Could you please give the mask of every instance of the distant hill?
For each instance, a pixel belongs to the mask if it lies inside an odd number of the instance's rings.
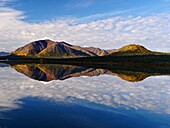
[[[135,44],[131,44],[129,45],[123,46],[123,47],[116,50],[109,54],[112,55],[128,55],[126,56],[133,55],[166,55],[170,53],[167,53],[157,52],[151,51],[147,49],[143,46]]]
[[[5,56],[10,54],[11,53],[5,52],[0,52],[0,56]]]
[[[142,53],[148,53],[152,52],[148,50],[143,46],[135,44],[132,44],[124,46],[121,48],[114,51],[117,52],[129,52]]]
[[[69,44],[65,42],[56,42],[49,40],[41,40],[33,42],[32,42],[24,46],[17,49],[16,51],[12,52],[13,55],[22,56],[26,56],[43,57],[47,57],[64,58],[68,58],[81,57],[98,56],[103,56],[111,53],[113,51],[111,50],[103,50],[98,48],[90,47],[84,47],[76,46]]]

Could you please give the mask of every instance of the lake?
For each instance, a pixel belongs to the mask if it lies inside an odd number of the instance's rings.
[[[0,68],[0,128],[78,128],[151,128],[170,128],[170,76],[152,76],[146,75],[128,76],[125,74],[116,73],[102,69],[98,69],[81,67],[60,65],[18,65],[8,66],[1,63]]]

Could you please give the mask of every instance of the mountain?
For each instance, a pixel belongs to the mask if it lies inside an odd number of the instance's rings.
[[[143,46],[135,44],[131,44],[129,45],[123,46],[123,47],[116,50],[111,53],[111,55],[148,55],[157,53],[159,52],[153,52],[147,49]]]
[[[11,53],[5,52],[0,52],[0,56],[5,56],[10,54]]]
[[[13,58],[11,57],[15,58],[16,56],[21,57],[34,57],[34,58],[38,57],[53,58],[70,58],[85,57],[104,56],[116,56],[114,55],[123,56],[144,55],[170,55],[170,53],[168,53],[154,52],[147,49],[143,46],[135,44],[132,44],[124,46],[123,47],[116,50],[115,49],[109,50],[104,50],[99,48],[91,47],[82,47],[69,44],[65,42],[56,42],[49,40],[38,40],[40,41],[35,41],[28,44],[24,46],[19,48],[11,53],[10,57]]]
[[[40,40],[38,41],[32,42],[24,46],[19,48],[13,52],[12,53],[13,55],[22,56],[42,57],[47,57],[64,58],[68,58],[81,57],[98,56],[103,56],[108,54],[112,52],[112,50],[103,50],[98,48],[90,47],[84,47],[76,46],[69,44],[65,42],[56,42],[49,40]]]

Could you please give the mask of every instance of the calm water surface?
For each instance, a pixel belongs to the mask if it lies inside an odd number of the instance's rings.
[[[40,81],[32,79],[25,75],[16,71],[15,69],[8,67],[0,67],[0,128],[76,128],[146,128],[170,128],[170,76],[155,76],[149,77],[139,82],[130,82],[123,80],[115,75],[106,73],[95,74],[99,76],[90,75],[91,77],[87,76],[87,74],[81,75],[74,75],[75,77],[68,76],[62,80]],[[39,74],[40,77],[45,79],[43,75]],[[51,79],[49,75],[47,79]]]

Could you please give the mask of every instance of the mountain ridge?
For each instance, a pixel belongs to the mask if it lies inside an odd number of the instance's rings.
[[[40,40],[32,42],[26,45],[21,47],[14,51],[8,56],[7,55],[7,59],[12,58],[21,58],[21,56],[24,60],[25,56],[27,58],[49,58],[47,59],[54,58],[58,59],[67,58],[72,58],[91,57],[105,57],[120,56],[124,56],[149,55],[170,55],[170,53],[156,52],[149,50],[143,46],[141,45],[136,44],[132,44],[126,45],[118,49],[105,50],[103,49],[92,47],[83,47],[69,44],[65,42],[56,42],[48,39],[46,40]],[[4,58],[2,57],[1,57],[2,59]]]
[[[56,42],[49,40],[38,40],[40,41],[35,41],[28,44],[19,48],[11,53],[11,54],[19,56],[27,56],[44,57],[54,57],[58,58],[77,57],[81,57],[98,56],[103,56],[111,53],[113,51],[111,50],[104,50],[99,48],[91,47],[84,47],[76,46],[69,44],[65,42]]]

